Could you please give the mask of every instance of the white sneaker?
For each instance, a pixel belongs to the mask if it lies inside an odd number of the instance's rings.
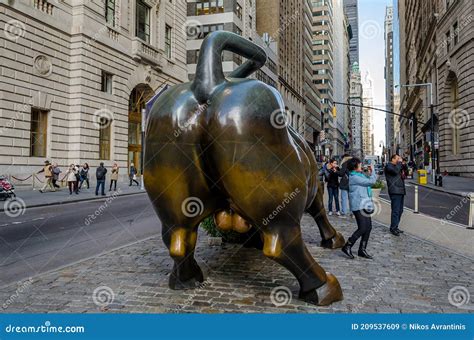
[[[328,216],[332,216],[333,215],[332,211],[328,213]]]
[[[337,216],[341,216],[341,213],[338,211],[336,212]]]

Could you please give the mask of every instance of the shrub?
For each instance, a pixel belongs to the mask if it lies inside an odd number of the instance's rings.
[[[385,187],[384,183],[382,182],[384,181],[378,180],[377,179],[376,183],[371,186],[372,189],[384,189]]]

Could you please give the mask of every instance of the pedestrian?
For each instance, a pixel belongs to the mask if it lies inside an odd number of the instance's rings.
[[[56,189],[53,184],[53,168],[51,163],[47,160],[44,162],[44,166],[42,170],[38,171],[38,174],[44,172],[45,182],[43,186],[39,191],[41,194],[45,191],[47,187],[50,187],[51,191],[55,192],[57,190]]]
[[[70,164],[68,171],[66,174],[66,181],[67,181],[70,194],[71,196],[74,191],[77,195],[79,192],[78,193],[77,178],[77,170],[75,165],[74,164]]]
[[[81,188],[84,181],[85,181],[87,185],[87,189],[91,188],[90,187],[89,180],[89,167],[88,163],[84,163],[80,171],[80,178],[79,185],[79,189]]]
[[[117,163],[115,162],[114,161],[111,172],[111,178],[109,190],[110,192],[112,189],[112,185],[114,185],[114,191],[116,191],[117,183],[119,172],[119,168]]]
[[[77,163],[75,166],[75,169],[76,181],[75,186],[78,194],[79,190],[80,176],[80,167]]]
[[[130,166],[129,177],[130,181],[129,186],[132,186],[132,182],[135,182],[139,187],[139,182],[136,180],[137,170],[134,165],[134,163],[131,163]]]
[[[350,214],[349,203],[349,172],[347,168],[347,161],[352,158],[350,155],[346,154],[343,157],[341,164],[341,169],[340,171],[341,175],[341,179],[339,185],[341,196],[341,217],[345,219],[345,216]]]
[[[328,215],[332,215],[332,207],[333,201],[335,201],[336,213],[340,217],[339,194],[339,177],[342,176],[336,160],[332,158],[328,163],[325,172],[325,179],[326,179],[329,198],[328,205],[328,211],[329,211]]]
[[[60,187],[57,183],[57,182],[59,178],[59,174],[60,176],[61,171],[57,163],[55,162],[54,161],[52,169],[53,173],[52,183],[55,188],[60,188]]]
[[[357,224],[357,229],[348,240],[341,250],[350,258],[353,260],[352,247],[360,237],[361,239],[359,246],[358,256],[369,259],[373,257],[367,253],[366,249],[372,227],[371,215],[374,211],[374,205],[372,199],[372,194],[371,185],[375,184],[377,180],[377,175],[371,165],[368,166],[368,170],[369,176],[364,174],[361,160],[354,157],[348,161],[347,169],[349,170],[349,196],[350,208],[355,217]]]
[[[96,170],[96,178],[97,182],[96,186],[95,195],[97,196],[99,192],[99,188],[101,188],[101,195],[105,196],[105,185],[107,169],[104,167],[104,163],[102,162],[101,162],[99,167]]]
[[[404,197],[406,193],[403,171],[402,158],[397,154],[393,154],[390,161],[385,168],[385,175],[389,197],[391,202],[391,218],[390,231],[394,236],[399,236],[403,231],[399,229],[399,224],[404,208]]]

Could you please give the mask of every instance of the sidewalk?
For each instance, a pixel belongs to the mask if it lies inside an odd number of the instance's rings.
[[[43,194],[38,189],[34,190],[31,189],[15,190],[17,198],[23,208],[39,207],[44,206],[65,204],[84,201],[104,199],[104,197],[109,197],[114,195],[114,191],[108,191],[108,187],[109,183],[107,181],[105,188],[106,196],[99,195],[95,197],[95,185],[91,185],[88,190],[85,185],[78,194],[73,193],[71,196],[67,187],[62,187],[55,192],[51,192],[48,188]],[[118,183],[117,187],[116,196],[121,196],[145,193],[145,191],[141,190],[139,186],[134,185],[130,187],[127,183]],[[0,212],[4,212],[10,201],[0,201]]]
[[[431,181],[431,177],[432,176],[428,175],[429,179],[429,183],[423,186],[434,190],[443,192],[457,195],[465,197],[470,195],[470,193],[474,193],[474,178],[470,178],[454,176],[443,176],[443,187],[435,186]],[[417,174],[415,173],[413,179],[406,181],[411,184],[420,185],[418,183]]]

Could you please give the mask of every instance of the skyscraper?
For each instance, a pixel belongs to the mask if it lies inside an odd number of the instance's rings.
[[[316,88],[310,81],[311,57],[311,51],[308,46],[311,42],[310,13],[310,8],[309,0],[278,0],[258,0],[256,4],[257,30],[258,34],[268,36],[270,40],[276,44],[278,57],[278,88],[283,97],[291,125],[306,138],[311,145],[316,145],[319,141],[313,139],[319,134],[320,124],[319,114],[321,110],[319,95]]]
[[[373,122],[373,114],[372,109],[367,107],[373,107],[373,80],[371,77],[369,72],[367,71],[362,81],[363,89],[363,104],[364,106],[362,114],[362,147],[364,155],[374,155],[374,145]]]
[[[351,68],[354,62],[359,63],[359,46],[358,23],[358,0],[344,0],[344,10],[348,19],[349,24],[351,28],[352,33],[352,37],[350,41],[349,49],[350,53],[350,62]]]
[[[394,84],[393,41],[393,6],[386,6],[385,23],[385,29],[384,33],[385,41],[385,82],[386,104],[386,110],[393,112],[394,110]],[[387,113],[385,121],[386,143],[385,141],[386,149],[386,155],[387,157],[396,152],[396,147],[394,141],[394,116]]]
[[[362,137],[363,115],[362,109],[363,101],[363,90],[361,76],[358,63],[354,62],[351,72],[350,85],[350,92],[349,103],[355,106],[350,106],[351,116],[351,128],[352,132],[351,151],[351,155],[358,157],[362,157],[363,153]]]

